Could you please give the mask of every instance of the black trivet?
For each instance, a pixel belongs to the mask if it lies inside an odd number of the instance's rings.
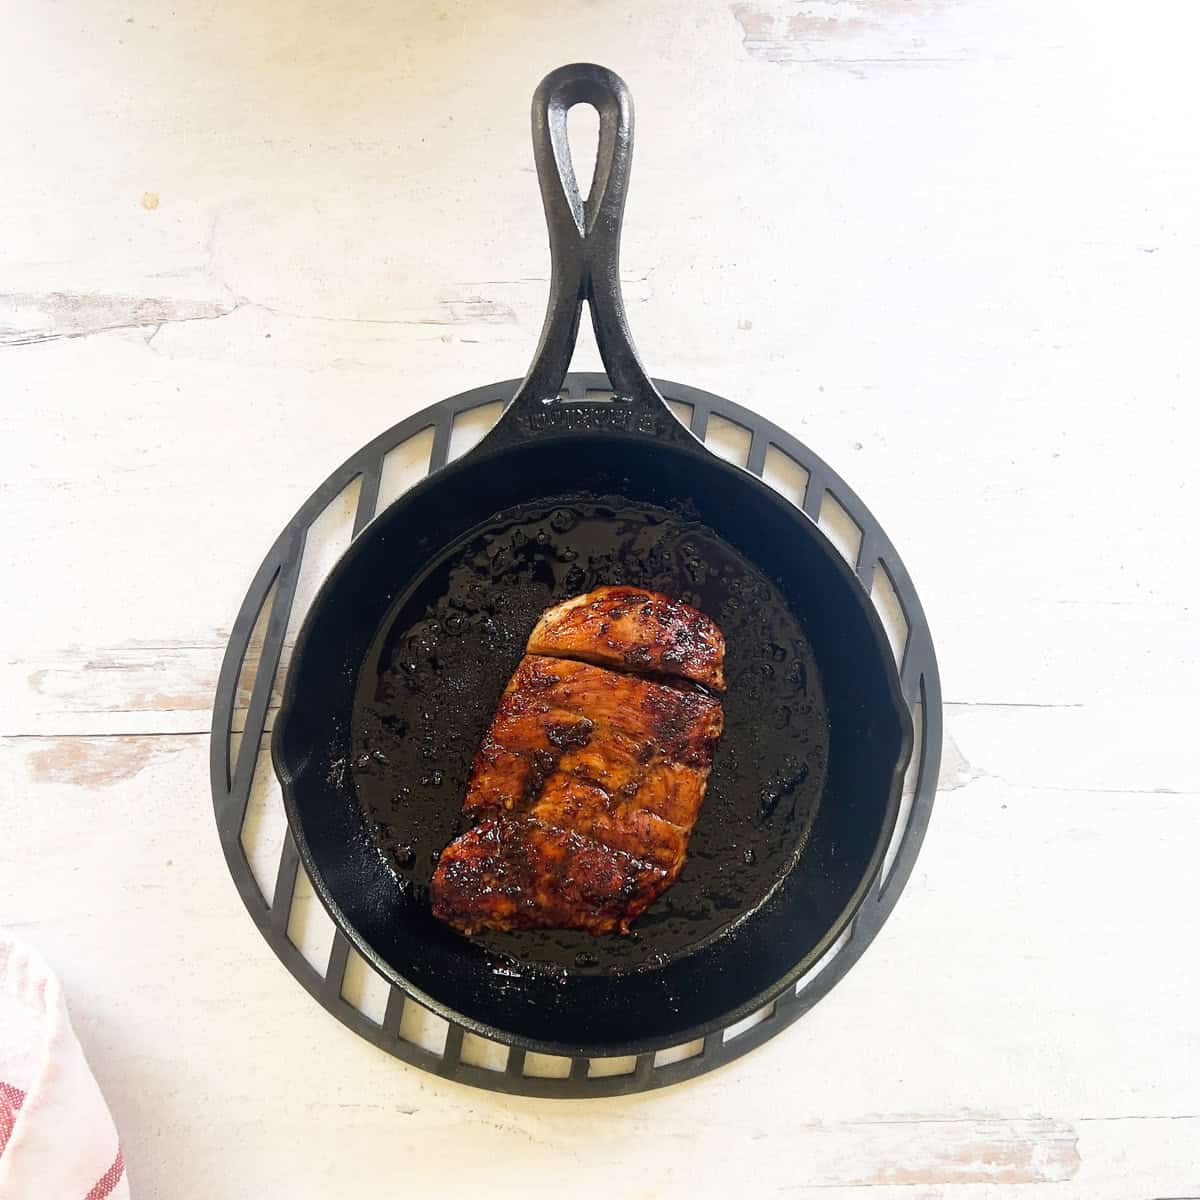
[[[935,656],[926,620],[908,573],[888,538],[854,491],[812,451],[778,427],[735,403],[684,385],[655,381],[675,410],[689,409],[692,432],[708,441],[712,417],[739,429],[747,468],[784,492],[831,536],[876,604],[896,651],[904,697],[912,710],[916,740],[895,835],[870,895],[842,937],[809,972],[749,1019],[689,1045],[627,1059],[553,1059],[488,1044],[464,1056],[464,1029],[450,1022],[438,1053],[405,1036],[406,1008],[417,1004],[399,988],[390,986],[380,1022],[344,998],[350,944],[335,930],[324,970],[314,968],[289,935],[299,861],[290,833],[284,836],[271,903],[267,902],[250,865],[242,835],[257,771],[268,758],[264,737],[293,611],[308,532],[335,499],[357,484],[358,496],[353,525],[355,535],[374,517],[388,453],[432,429],[429,473],[446,465],[454,422],[464,413],[509,401],[520,381],[512,380],[465,392],[427,408],[389,429],[348,459],[306,501],[275,542],[256,575],[234,623],[220,673],[214,707],[210,761],[215,817],[226,861],[245,906],[271,948],[304,987],[344,1024],[389,1053],[435,1074],[496,1091],[566,1098],[626,1094],[660,1087],[707,1072],[758,1046],[807,1011],[843,977],[877,934],[911,874],[933,807],[941,750],[941,696]],[[602,374],[578,373],[567,376],[565,395],[577,399],[609,391]],[[233,727],[241,693],[249,694],[240,741]]]

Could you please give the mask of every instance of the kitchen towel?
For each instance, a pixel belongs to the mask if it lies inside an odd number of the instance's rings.
[[[129,1200],[130,1194],[117,1132],[108,1109],[71,1026],[59,980],[36,951],[0,930],[0,1200]]]

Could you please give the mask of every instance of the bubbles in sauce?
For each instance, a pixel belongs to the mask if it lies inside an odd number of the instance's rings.
[[[417,919],[435,920],[428,911],[430,881],[440,850],[465,827],[460,814],[474,752],[539,615],[552,604],[604,584],[628,584],[657,590],[700,608],[718,622],[726,639],[725,727],[683,870],[676,883],[637,920],[632,934],[600,937],[573,930],[483,932],[471,940],[493,954],[497,964],[515,961],[528,968],[585,974],[651,969],[707,940],[761,903],[801,854],[818,809],[825,778],[829,733],[821,682],[802,627],[778,590],[758,569],[687,513],[609,497],[576,495],[500,513],[449,549],[393,606],[378,632],[359,677],[353,717],[352,779],[371,834]]]

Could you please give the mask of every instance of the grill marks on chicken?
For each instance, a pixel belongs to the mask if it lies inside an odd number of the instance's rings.
[[[530,653],[518,664],[476,755],[463,809],[477,824],[443,850],[432,882],[433,913],[468,935],[481,928],[571,927],[598,933],[628,930],[630,923],[674,881],[683,865],[691,830],[697,818],[724,716],[718,700],[688,685],[676,686],[574,660]],[[648,597],[684,608],[651,593],[639,592],[643,605]]]
[[[505,690],[476,756],[464,806],[466,812],[525,809],[537,801],[554,771],[598,785],[614,798],[639,799],[640,804],[681,825],[694,820],[697,813],[677,794],[686,771],[707,770],[723,718],[719,702],[706,695],[564,659],[526,655]]]
[[[433,886],[434,914],[469,936],[484,926],[501,930],[536,928],[580,928],[596,934],[627,929],[629,922],[669,883],[667,872],[571,830],[548,827],[528,813],[517,817],[489,817],[448,846],[439,863]]]
[[[681,676],[721,691],[726,686],[723,674],[724,638],[717,626],[704,614],[663,594],[625,586],[607,586],[568,600],[547,610],[536,624],[527,646],[527,653],[572,658],[620,670]]]

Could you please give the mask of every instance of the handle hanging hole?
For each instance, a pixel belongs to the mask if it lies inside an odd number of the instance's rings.
[[[571,106],[567,113],[567,131],[572,168],[582,201],[585,205],[590,198],[595,179],[595,174],[598,157],[600,115],[598,109],[587,101],[580,101]]]

